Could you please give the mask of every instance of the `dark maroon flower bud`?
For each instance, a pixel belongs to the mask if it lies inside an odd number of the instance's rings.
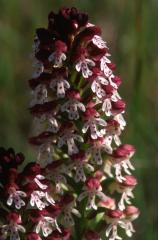
[[[35,55],[38,60],[44,63],[47,61],[48,61],[48,57],[50,56],[51,52],[51,50],[45,49],[40,49]]]
[[[52,44],[53,42],[53,36],[52,35],[47,29],[43,28],[38,28],[36,31],[37,36],[41,44],[47,45],[48,44]]]
[[[72,131],[74,130],[74,126],[72,122],[67,122],[63,124],[62,124],[60,128],[60,132],[62,135],[62,133],[66,131],[64,130],[69,131],[67,130]]]
[[[86,160],[86,154],[85,153],[80,151],[79,153],[75,154],[74,153],[71,157],[71,159],[78,162],[82,162]]]
[[[87,109],[86,107],[86,110],[83,114],[83,118],[86,120],[90,120],[88,119],[94,117],[98,117],[101,115],[93,108],[88,107]]]
[[[103,208],[112,209],[114,209],[116,204],[115,201],[115,199],[108,197],[110,198],[105,199],[107,200],[101,201],[99,202],[98,205]]]
[[[46,102],[42,104],[37,104],[30,108],[31,115],[32,114],[35,116],[41,116],[41,115],[46,113],[48,114],[52,113],[50,114],[53,114],[55,109],[57,105],[58,104],[54,101],[50,101],[52,102]]]
[[[29,82],[29,86],[33,89],[34,89],[40,84],[45,84],[47,86],[49,85],[52,78],[52,74],[43,72],[39,77],[30,79]]]
[[[76,90],[68,90],[66,94],[66,96],[70,99],[80,100],[79,101],[81,100],[80,92]]]
[[[26,237],[26,240],[42,240],[40,236],[36,233],[34,232],[30,232],[32,233],[28,233]]]
[[[21,224],[22,222],[21,217],[18,213],[14,212],[10,212],[7,216],[7,220],[9,223],[16,224]]]
[[[23,154],[21,153],[17,153],[15,157],[16,161],[17,164],[20,165],[24,162],[25,158]]]
[[[81,47],[77,47],[77,48],[73,54],[72,58],[72,62],[76,62],[80,60],[84,60],[87,55],[87,50],[85,48]]]
[[[61,208],[59,204],[56,203],[55,205],[50,205],[47,207],[46,208],[47,211],[50,217],[55,218],[59,216],[61,212]]]
[[[109,85],[105,85],[102,87],[106,93],[106,97],[108,97],[112,96],[113,93],[115,89],[112,85],[108,84]]]
[[[107,210],[109,211],[106,213],[107,216],[113,219],[119,219],[123,216],[123,212],[120,210],[119,209],[113,210],[109,209],[111,210]]]
[[[61,78],[59,77],[63,78],[67,78],[68,76],[68,72],[67,68],[63,67],[59,68],[54,68],[52,72],[52,77],[55,78]]]
[[[8,182],[15,182],[16,181],[18,177],[18,173],[16,168],[12,168],[10,169],[9,169],[6,175],[7,175],[6,178]]]
[[[67,52],[67,45],[63,42],[59,40],[58,40],[56,41],[55,41],[54,45],[55,51],[61,52],[65,52],[63,53]]]
[[[30,162],[32,163],[28,163],[24,169],[23,173],[25,177],[26,178],[30,180],[32,180],[38,175],[41,173],[41,168],[39,164],[38,163]]]
[[[123,212],[124,212],[124,213],[126,220],[131,221],[133,221],[139,217],[140,213],[139,209],[137,207],[130,205],[126,207]]]
[[[125,109],[126,104],[125,103],[123,100],[118,100],[117,102],[113,102],[112,100],[112,110],[113,112],[118,114],[119,113],[123,112]]]
[[[11,167],[12,167],[17,165],[15,159],[15,153],[13,149],[11,148],[10,148],[7,150],[6,150],[3,148],[1,148],[0,155],[0,163],[2,167],[8,167],[6,168]]]
[[[103,49],[98,48],[97,46],[92,43],[91,42],[88,46],[88,53],[91,58],[93,58],[93,60],[98,61],[107,53],[107,49],[105,48],[101,48]]]
[[[106,126],[107,133],[111,133],[109,134],[114,133],[115,135],[116,131],[119,131],[120,125],[121,124],[117,123],[119,122],[113,119],[108,119],[107,122],[107,128]],[[115,151],[114,149],[113,153]]]
[[[139,215],[140,212],[138,208],[134,206],[130,205],[126,207],[123,212],[124,212],[125,216],[128,217],[132,217],[134,215]]]
[[[100,27],[94,26],[90,26],[92,27],[88,27],[83,30],[78,36],[78,39],[80,43],[84,42],[86,43],[91,40],[93,40],[91,39],[95,36],[93,35],[101,35],[101,31]]]
[[[127,144],[122,144],[124,145],[120,145],[117,149],[114,150],[112,156],[118,161],[122,161],[128,158],[132,157],[135,152],[135,149],[133,145]]]
[[[68,41],[70,35],[74,34],[75,35],[79,30],[79,29],[87,24],[88,18],[87,14],[82,13],[80,12],[75,8],[62,8],[57,15],[52,12],[49,14],[48,19],[49,21],[48,28],[52,33],[56,34],[56,36],[65,41]]]
[[[85,183],[85,184],[89,191],[90,190],[94,190],[99,188],[100,186],[100,181],[95,177],[88,177]]]
[[[24,190],[27,195],[30,196],[31,195],[33,191],[38,190],[39,190],[39,186],[34,182],[30,182],[26,184],[23,186],[23,188]]]
[[[68,193],[66,194],[65,195],[61,197],[60,202],[60,206],[63,207],[63,206],[71,204],[74,200],[74,199],[73,195],[72,195]]]
[[[86,240],[100,240],[101,239],[98,233],[94,231],[90,230],[87,230],[84,236]]]
[[[92,68],[93,75],[88,78],[88,80],[92,81],[97,77],[102,75],[102,73],[100,69],[101,68],[95,67]]]
[[[110,69],[114,71],[116,69],[116,65],[113,63],[107,63],[107,65]]]
[[[4,189],[6,192],[6,193],[10,195],[11,194],[15,191],[19,189],[18,185],[16,183],[12,182],[10,183],[5,185]]]
[[[33,223],[35,223],[39,222],[42,218],[44,216],[48,216],[48,211],[47,213],[46,209],[42,210],[32,209],[30,213],[30,218]]]
[[[29,138],[29,143],[33,145],[40,145],[44,143],[48,140],[50,140],[53,136],[54,134],[53,133],[49,131],[46,131],[42,133],[37,136]]]
[[[50,236],[45,239],[47,240],[62,240],[60,239],[65,240],[70,240],[71,236],[71,230],[69,229],[63,229],[62,228],[61,233],[57,230],[53,231],[53,232]]]
[[[100,181],[104,175],[102,171],[101,170],[97,170],[94,175],[95,177],[96,178]]]
[[[119,181],[119,185],[125,187],[135,187],[137,184],[137,180],[134,176],[130,175],[128,175],[124,176],[125,180],[124,180],[120,183]]]
[[[42,170],[46,171],[44,170],[47,169],[50,171],[56,170],[56,169],[60,168],[63,163],[63,161],[61,160],[58,160],[54,161],[51,163],[47,165],[45,169]]]
[[[118,86],[122,83],[122,79],[118,76],[114,76],[114,77],[110,79]]]

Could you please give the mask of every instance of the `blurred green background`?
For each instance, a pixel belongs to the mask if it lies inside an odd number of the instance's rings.
[[[137,234],[131,239],[150,240],[158,240],[158,189],[156,180],[158,168],[158,138],[157,134],[158,124],[158,111],[156,111],[158,106],[158,87],[156,84],[158,57],[158,0],[49,0],[0,0],[0,145],[8,147],[11,146],[19,151],[23,151],[29,160],[33,158],[32,150],[27,142],[27,138],[31,133],[31,129],[32,119],[29,115],[28,109],[29,97],[29,90],[27,80],[31,77],[32,67],[30,56],[34,33],[36,28],[47,25],[47,14],[52,10],[57,11],[60,6],[75,6],[89,13],[90,21],[102,27],[104,38],[110,47],[113,61],[117,64],[117,73],[121,75],[123,79],[123,83],[120,91],[122,95],[127,102],[127,110],[126,117],[128,125],[123,135],[124,141],[135,145],[138,150],[133,160],[137,168],[136,173],[139,180],[139,184],[135,192],[136,196],[136,204],[141,208],[141,214],[139,219],[136,223]]]

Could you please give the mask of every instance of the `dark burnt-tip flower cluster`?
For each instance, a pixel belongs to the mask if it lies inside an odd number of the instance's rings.
[[[132,205],[131,200],[134,196],[132,192],[137,183],[137,179],[132,174],[134,168],[130,160],[136,150],[131,144],[121,144],[120,136],[126,125],[123,115],[125,111],[125,103],[117,91],[121,83],[121,78],[114,73],[116,66],[110,59],[109,49],[101,36],[101,29],[89,22],[87,14],[82,13],[75,8],[62,8],[57,14],[52,12],[48,16],[48,28],[40,28],[36,30],[33,48],[33,55],[35,71],[29,82],[32,95],[29,109],[34,119],[34,136],[30,137],[29,142],[37,149],[37,158],[35,163],[30,163],[21,171],[17,170],[17,165],[12,163],[9,169],[0,171],[0,175],[2,180],[1,191],[5,191],[4,205],[14,208],[6,217],[7,223],[1,227],[2,237],[11,236],[11,239],[19,239],[18,231],[23,233],[19,235],[28,240],[39,240],[44,239],[49,240],[62,239],[67,240],[71,239],[94,240],[108,239],[110,240],[121,239],[118,234],[119,227],[123,229],[130,238],[134,231],[132,223],[139,215],[139,209]],[[6,183],[3,178],[4,173],[9,176]],[[22,159],[22,155],[18,155],[18,159]]]

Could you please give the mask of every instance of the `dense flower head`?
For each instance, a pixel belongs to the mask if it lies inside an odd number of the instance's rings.
[[[120,137],[126,125],[123,115],[125,112],[126,104],[119,94],[119,87],[122,81],[120,76],[115,75],[116,66],[110,59],[109,49],[106,43],[102,38],[102,32],[100,28],[90,23],[87,15],[74,7],[60,9],[58,13],[51,12],[48,17],[48,26],[44,28],[38,28],[35,35],[33,49],[33,55],[35,71],[29,82],[32,96],[29,109],[34,119],[34,136],[29,137],[29,143],[33,145],[37,151],[37,159],[33,162],[26,162],[23,168],[24,157],[22,153],[16,154],[13,149],[0,148],[0,190],[2,205],[0,220],[0,237],[13,239],[40,240],[68,240],[72,239],[95,240],[107,239],[112,240],[121,239],[118,235],[118,227],[123,229],[130,238],[134,231],[132,223],[139,215],[139,209],[132,205],[133,191],[138,181],[133,175],[134,168],[130,160],[136,150],[131,144],[122,144]],[[99,217],[96,223],[95,216]]]
[[[125,219],[125,215],[126,204],[131,204],[130,200],[134,197],[132,192],[137,182],[134,176],[131,175],[134,168],[130,161],[136,149],[130,144],[122,144],[120,137],[126,125],[123,115],[125,112],[126,103],[121,97],[118,92],[122,80],[120,76],[114,74],[116,66],[110,59],[109,49],[106,43],[102,38],[102,32],[100,28],[90,23],[87,14],[81,12],[75,8],[61,8],[58,13],[51,12],[48,17],[48,28],[41,28],[37,29],[33,47],[36,71],[29,83],[32,90],[32,100],[30,105],[30,111],[35,120],[36,135],[30,138],[29,142],[36,147],[38,151],[37,162],[43,166],[42,173],[48,177],[52,182],[52,189],[55,189],[54,196],[58,203],[57,205],[45,207],[51,211],[60,212],[61,216],[61,225],[65,223],[64,227],[71,226],[73,233],[75,228],[74,216],[81,217],[80,209],[84,199],[85,202],[85,211],[97,211],[98,207],[105,211],[105,220],[109,225],[106,235],[108,237],[113,236],[109,239],[118,239],[116,227],[120,224],[119,220]],[[94,229],[90,230],[84,229],[85,234],[84,238],[102,239]],[[108,177],[113,178],[113,183],[109,185],[109,195],[105,187],[108,183]],[[115,192],[121,194],[120,199],[115,198]],[[114,221],[116,224],[114,230],[111,224]],[[127,235],[131,235],[131,231],[127,231]],[[54,239],[53,234],[49,239]],[[55,208],[59,206],[58,210]]]

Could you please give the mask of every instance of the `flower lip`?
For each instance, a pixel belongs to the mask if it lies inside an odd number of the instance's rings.
[[[123,212],[122,211],[118,209],[112,210],[111,209],[107,211],[109,212],[106,213],[107,216],[113,219],[119,219],[123,216]]]

